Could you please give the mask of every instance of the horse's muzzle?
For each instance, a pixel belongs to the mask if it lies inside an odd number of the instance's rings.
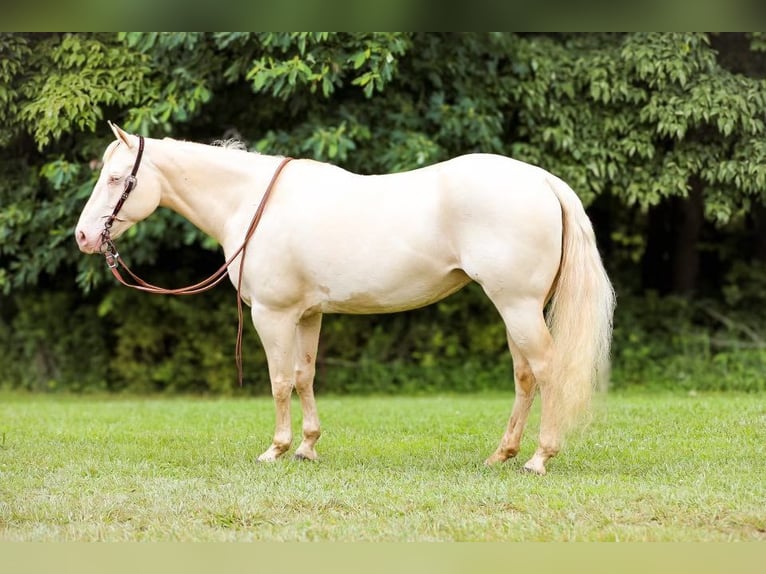
[[[78,246],[81,252],[90,254],[98,252],[101,243],[101,239],[100,235],[90,236],[84,229],[79,228],[75,230],[75,238]]]

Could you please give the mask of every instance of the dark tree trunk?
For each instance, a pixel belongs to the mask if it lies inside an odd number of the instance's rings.
[[[672,237],[670,228],[672,217],[672,204],[667,201],[649,209],[647,227],[647,242],[642,261],[642,286],[644,290],[652,290],[666,295],[670,290],[670,256],[668,247],[671,243]]]
[[[704,208],[701,181],[692,181],[688,198],[672,198],[651,209],[648,217],[647,244],[642,263],[642,282],[644,290],[655,290],[662,294],[670,293],[687,295],[692,293],[697,289],[700,266],[700,256],[698,242],[704,222]]]
[[[696,289],[699,275],[700,263],[700,254],[698,244],[704,221],[704,207],[701,182],[694,180],[687,198],[676,198],[674,202],[674,230],[673,251],[671,259],[672,265],[672,275],[671,292],[678,294],[687,295],[693,293]]]
[[[766,205],[758,204],[753,206],[752,214],[753,230],[753,244],[752,246],[754,258],[758,261],[766,263]]]

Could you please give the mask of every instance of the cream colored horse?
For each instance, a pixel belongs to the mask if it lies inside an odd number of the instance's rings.
[[[279,176],[260,224],[249,243],[242,274],[241,297],[251,308],[252,319],[266,352],[276,415],[273,443],[257,460],[272,461],[284,454],[292,444],[290,396],[296,388],[303,411],[303,439],[294,456],[314,460],[320,425],[312,387],[322,313],[384,313],[408,310],[434,303],[473,281],[479,283],[502,316],[513,361],[516,395],[507,429],[487,465],[516,456],[536,389],[540,390],[542,406],[538,449],[523,468],[544,475],[546,462],[560,450],[563,433],[588,401],[594,384],[607,373],[614,294],[600,258],[590,222],[577,196],[563,181],[540,168],[498,155],[470,154],[410,172],[363,177],[329,164],[303,159],[290,161]],[[136,186],[111,227],[112,240],[162,206],[175,210],[220,243],[227,257],[240,247],[254,210],[282,158],[187,142],[146,138]],[[99,252],[104,221],[114,209],[137,155],[138,138],[112,125],[117,140],[105,150],[102,172],[76,226],[78,248],[87,253]],[[236,287],[242,256],[238,256],[228,272]]]

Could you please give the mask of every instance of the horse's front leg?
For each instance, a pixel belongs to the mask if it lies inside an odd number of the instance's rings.
[[[289,313],[272,311],[254,304],[251,311],[254,324],[266,353],[275,408],[275,430],[271,446],[258,457],[258,461],[274,461],[289,449],[292,441],[290,404],[294,381],[294,372],[296,341],[296,318]]]
[[[322,315],[318,313],[307,317],[302,318],[297,327],[295,367],[295,384],[301,403],[303,418],[303,439],[295,454],[295,459],[310,460],[316,460],[318,457],[315,449],[315,445],[320,436],[320,423],[314,395],[313,387],[320,329]]]

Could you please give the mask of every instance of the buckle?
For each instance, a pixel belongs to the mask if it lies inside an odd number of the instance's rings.
[[[118,263],[119,253],[110,251],[104,253],[107,265],[109,269],[113,269],[117,267]]]
[[[102,242],[99,248],[100,252],[104,255],[107,265],[111,269],[117,268],[118,262],[119,254],[113,241],[108,235],[108,233],[102,234]]]

